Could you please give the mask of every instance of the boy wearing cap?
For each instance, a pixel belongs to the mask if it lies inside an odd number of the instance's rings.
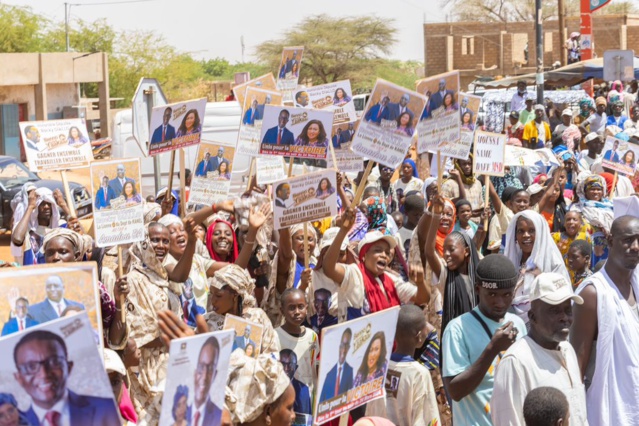
[[[583,384],[575,351],[567,340],[573,319],[572,312],[572,303],[582,304],[584,299],[574,294],[570,282],[560,274],[552,273],[542,273],[533,281],[531,291],[531,308],[529,312],[530,326],[528,335],[510,347],[502,359],[496,370],[492,400],[492,418],[495,425],[525,425],[523,410],[524,402],[527,394],[534,389],[543,386],[552,386],[562,391],[568,400],[571,424],[588,425],[585,394],[585,388]]]
[[[507,312],[512,303],[515,287],[518,280],[518,272],[508,258],[498,253],[486,257],[478,263],[476,274],[476,286],[479,297],[479,304],[472,310],[452,320],[445,329],[442,345],[443,357],[443,377],[448,391],[453,400],[453,415],[455,426],[492,426],[490,400],[493,392],[494,370],[502,355],[516,340],[526,334],[526,327],[523,321],[515,315]]]
[[[553,139],[558,138],[562,138],[568,150],[573,151],[575,146],[578,145],[581,140],[581,133],[576,125],[572,124],[573,116],[573,111],[569,108],[565,108],[562,112],[561,118],[562,122],[556,126],[552,134]],[[565,133],[566,137],[563,137]]]
[[[524,127],[524,132],[522,137],[522,141],[525,147],[533,149],[544,148],[547,142],[551,142],[552,135],[549,124],[544,120],[545,112],[543,105],[537,104],[534,108],[534,120],[527,123]]]
[[[601,163],[602,159],[601,153],[604,147],[604,143],[601,137],[596,132],[591,132],[586,135],[585,142],[588,149],[580,152],[577,161],[580,172],[586,172],[590,173],[593,165]]]

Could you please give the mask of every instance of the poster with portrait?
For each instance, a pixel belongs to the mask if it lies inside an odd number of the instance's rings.
[[[314,420],[316,424],[322,424],[372,400],[385,396],[384,382],[393,345],[400,307],[394,307],[389,309],[323,329],[321,339],[321,356],[319,369],[317,395],[315,403]]]
[[[354,153],[387,166],[395,168],[401,164],[411,144],[417,122],[423,111],[426,101],[422,95],[378,78],[365,109],[352,141],[351,149]]]
[[[19,122],[21,140],[26,154],[29,169],[33,172],[54,171],[87,166],[93,159],[93,153],[85,123],[80,119],[65,119],[61,120]]]
[[[609,136],[607,136],[603,150],[602,166],[627,176],[634,176],[637,168],[637,160],[639,157],[639,145],[630,141],[626,141]]]
[[[253,157],[259,155],[262,125],[266,106],[269,105],[282,106],[282,97],[281,92],[265,90],[249,86],[246,90],[245,102],[242,111],[242,119],[238,135],[237,150],[238,155],[250,156]]]
[[[188,203],[195,204],[211,205],[218,201],[226,199],[230,190],[232,169],[236,151],[234,146],[218,142],[202,141],[199,146],[195,162],[192,170],[194,171]]]
[[[302,46],[293,46],[291,47],[284,47],[279,66],[278,65],[276,88],[282,92],[284,101],[293,101],[293,91],[297,88],[304,47]]]
[[[85,311],[77,315],[66,317],[32,327],[21,333],[8,336],[0,339],[0,353],[4,354],[0,369],[0,394],[4,395],[3,402],[3,424],[12,425],[24,425],[53,424],[49,422],[40,423],[38,412],[43,416],[52,407],[67,405],[68,409],[58,424],[63,425],[121,425],[119,410],[114,400],[113,390],[104,366],[101,352],[94,339],[94,331]],[[8,411],[5,405],[8,401],[15,408]]]
[[[81,262],[77,263],[60,263],[26,266],[19,268],[4,268],[0,270],[0,322],[2,329],[1,336],[24,332],[32,327],[63,317],[70,317],[83,311],[87,311],[93,331],[93,343],[102,346],[102,323],[98,285],[97,266],[96,262]]]
[[[111,160],[92,162],[90,167],[91,183],[91,189],[94,202],[94,232],[95,242],[98,247],[108,247],[140,241],[144,239],[144,213],[143,196],[141,192],[141,184],[140,161],[138,157],[129,159]]]
[[[226,314],[223,329],[224,330],[233,330],[232,352],[233,351],[238,348],[242,349],[246,354],[248,356],[255,358],[260,354],[262,341],[263,329],[262,325],[249,321],[241,317]]]
[[[466,137],[464,144],[460,140],[461,125],[459,92],[460,82],[459,71],[453,71],[416,81],[416,90],[427,98],[426,106],[417,126],[418,142],[417,153],[429,152],[434,153],[440,151],[443,156],[462,159],[468,158],[471,144]]]
[[[253,87],[269,91],[276,91],[276,82],[274,77],[272,73],[268,73],[259,77],[233,87],[233,91],[235,98],[242,107],[245,101],[245,92],[248,87]]]
[[[462,92],[459,92],[459,114],[461,126],[460,129],[460,145],[469,146],[469,151],[473,141],[473,135],[476,128],[476,124],[482,99],[481,97]]]
[[[275,230],[286,228],[298,224],[317,220],[336,215],[337,211],[336,171],[332,169],[326,170],[288,178],[273,183],[274,193],[274,226]]]
[[[166,380],[159,423],[160,426],[167,426],[185,424],[193,424],[196,412],[202,413],[198,417],[198,426],[217,426],[221,424],[221,417],[224,406],[225,388],[229,370],[229,363],[234,336],[233,331],[217,331],[179,339],[172,340],[170,346]]]
[[[268,156],[256,158],[256,176],[258,185],[266,185],[286,178],[286,173],[284,168],[285,162],[282,157]]]
[[[161,106],[153,108],[149,132],[150,138],[148,155],[152,156],[177,149],[199,144],[201,136],[205,115],[207,99],[202,97],[202,99],[190,100]]]
[[[327,155],[327,168],[334,168],[342,172],[358,172],[363,171],[363,158],[359,155],[351,151],[352,141],[360,120],[355,121],[339,124],[333,126],[331,140],[332,148],[335,153],[335,158],[337,165],[333,164],[333,155]]]
[[[506,140],[507,142],[507,135],[503,134],[479,131],[475,132],[473,148],[473,172],[475,175],[496,176],[504,176],[505,171],[504,167]]]
[[[343,80],[341,81],[315,86],[304,89],[297,90],[295,94],[295,106],[298,107],[329,110],[334,112],[334,124],[352,122],[357,119],[350,82],[349,80]]]
[[[260,138],[260,154],[324,160],[327,155],[330,135],[333,124],[333,111],[267,105],[264,109],[264,116]]]

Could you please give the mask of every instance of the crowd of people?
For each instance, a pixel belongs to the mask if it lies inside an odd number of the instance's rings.
[[[386,364],[384,336],[372,339],[367,350],[376,350],[376,366],[350,371],[353,383],[386,374],[386,396],[350,411],[347,424],[374,425],[567,425],[639,425],[639,358],[639,275],[639,217],[614,215],[613,198],[635,195],[635,180],[602,167],[602,148],[606,134],[627,140],[639,137],[636,81],[627,92],[620,87],[581,102],[579,112],[566,108],[551,121],[546,105],[533,106],[523,85],[513,99],[508,142],[532,148],[550,147],[557,156],[558,166],[508,167],[505,175],[487,180],[473,174],[473,157],[453,161],[453,168],[444,172],[444,182],[419,174],[412,150],[397,169],[378,164],[370,175],[338,173],[336,189],[326,180],[318,183],[318,197],[338,192],[338,216],[274,231],[271,203],[287,189],[256,185],[255,176],[245,194],[183,215],[171,196],[144,200],[146,238],[122,249],[123,274],[118,276],[117,248],[99,249],[77,219],[72,217],[61,193],[26,184],[14,201],[13,253],[18,264],[94,261],[98,264],[103,328],[108,370],[124,424],[158,424],[171,340],[222,329],[227,315],[239,316],[261,327],[261,340],[251,340],[251,328],[234,343],[238,347],[232,357],[221,424],[290,425],[298,414],[312,415],[318,397],[350,386],[336,376],[330,386],[318,390],[318,369],[323,328],[400,305],[393,350]],[[16,324],[24,324],[27,300],[15,305]],[[196,406],[180,424],[201,425]],[[343,333],[339,351],[348,350],[353,334]],[[0,397],[0,414],[6,404],[15,406],[15,400]],[[356,189],[364,186],[362,200],[355,200]],[[196,173],[207,169],[209,155]],[[111,187],[105,176],[103,188]]]

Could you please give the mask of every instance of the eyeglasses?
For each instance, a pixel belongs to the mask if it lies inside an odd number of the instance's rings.
[[[41,361],[30,361],[25,363],[18,366],[20,373],[24,375],[33,375],[39,372],[42,366],[46,366],[47,369],[61,369],[62,367],[67,365],[67,359],[62,356],[53,356]]]
[[[215,369],[215,365],[213,364],[208,364],[198,363],[196,369],[198,374],[211,374]]]

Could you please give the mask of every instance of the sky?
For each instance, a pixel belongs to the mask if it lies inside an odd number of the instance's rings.
[[[222,0],[68,0],[75,3],[71,6],[71,22],[78,18],[87,21],[103,18],[117,30],[152,30],[164,36],[168,43],[183,52],[188,52],[198,59],[222,57],[234,63],[242,61],[241,37],[244,37],[246,61],[254,60],[255,47],[263,41],[280,38],[286,30],[302,22],[305,17],[322,13],[333,16],[345,16],[371,15],[395,21],[399,42],[394,45],[390,57],[394,59],[423,61],[423,22],[444,22],[445,15],[437,0],[320,0],[316,2],[288,0]],[[64,20],[65,3],[57,0],[0,0],[1,4],[31,7],[34,11],[60,23]]]

